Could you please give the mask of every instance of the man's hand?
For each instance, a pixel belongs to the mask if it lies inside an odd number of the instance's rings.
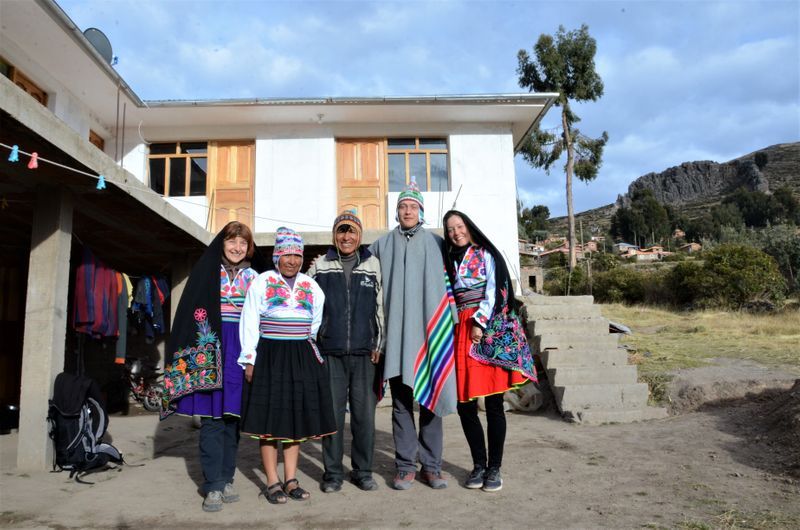
[[[254,369],[253,365],[247,364],[245,370],[245,378],[248,383],[252,383]]]
[[[373,364],[377,364],[380,360],[381,352],[376,350],[372,352],[370,357]]]

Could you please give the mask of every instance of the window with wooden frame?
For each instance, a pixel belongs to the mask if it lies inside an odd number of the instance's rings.
[[[450,190],[448,166],[448,153],[447,140],[443,138],[388,138],[387,143],[387,157],[388,191],[393,192],[402,191],[414,176],[421,191],[443,192]]]
[[[104,139],[98,134],[94,131],[90,129],[89,134],[89,142],[98,147],[101,151],[104,150]]]
[[[15,84],[30,95],[40,103],[47,107],[48,97],[47,92],[42,89],[28,77],[17,68],[5,60],[4,58],[0,57],[0,72]]]
[[[148,160],[149,178],[149,185],[155,192],[165,196],[205,196],[207,192],[208,142],[174,142],[172,143],[154,143],[150,144]]]

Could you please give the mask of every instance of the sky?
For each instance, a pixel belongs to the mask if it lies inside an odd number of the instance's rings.
[[[532,49],[540,34],[554,34],[561,24],[568,31],[586,24],[597,43],[596,66],[605,86],[601,99],[574,106],[582,133],[594,137],[607,130],[609,137],[597,179],[589,183],[573,182],[575,212],[610,204],[639,176],[695,160],[727,161],[767,146],[800,140],[800,3],[796,1],[483,1],[391,2],[341,1],[310,2],[147,0],[55,0],[81,29],[97,27],[108,36],[118,61],[115,67],[142,100],[476,94],[499,94],[528,92],[518,85],[517,51]],[[526,206],[547,205],[552,216],[566,215],[565,182],[562,162],[546,172],[530,167],[519,155],[515,162],[519,197]],[[551,129],[560,123],[559,108],[553,107],[542,122],[542,128]]]

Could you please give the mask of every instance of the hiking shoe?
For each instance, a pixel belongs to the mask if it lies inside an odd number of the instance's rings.
[[[444,477],[441,471],[437,472],[423,471],[420,480],[425,483],[429,486],[434,489],[443,489],[447,487],[448,483]]]
[[[231,503],[239,501],[240,499],[239,493],[235,490],[232,483],[226,483],[225,487],[221,493],[223,503]]]
[[[501,490],[503,483],[500,471],[500,469],[496,467],[490,467],[486,472],[484,479],[482,490],[488,492],[492,492]]]
[[[484,478],[486,473],[486,469],[480,465],[475,465],[473,469],[468,476],[465,483],[465,487],[469,489],[479,489],[483,487],[484,483]]]
[[[332,493],[340,491],[342,487],[342,482],[338,480],[324,480],[320,487],[321,491],[325,493]]]
[[[394,479],[392,485],[394,489],[399,490],[406,490],[410,489],[412,485],[415,478],[416,473],[412,471],[398,471]]]
[[[207,493],[207,494],[203,502],[202,509],[207,512],[215,512],[223,510],[223,499],[221,491],[211,491]]]
[[[373,491],[378,489],[378,485],[371,475],[366,475],[364,476],[352,477],[350,481],[360,489],[364,491]]]

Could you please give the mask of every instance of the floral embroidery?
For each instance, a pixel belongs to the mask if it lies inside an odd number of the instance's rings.
[[[266,297],[266,301],[269,308],[289,305],[288,301],[290,297],[290,294],[287,286],[283,283],[281,279],[270,276],[267,280]]]
[[[471,246],[467,251],[459,267],[458,273],[460,277],[470,279],[485,279],[486,275],[486,267],[485,260],[483,256],[484,250],[475,246]]]
[[[255,272],[250,269],[244,269],[238,272],[232,281],[227,272],[221,267],[220,284],[220,295],[223,305],[228,304],[238,311],[242,309],[248,288],[256,276]]]
[[[310,282],[306,281],[298,283],[295,288],[295,297],[298,308],[305,309],[309,311],[313,311],[313,305],[314,301],[313,296],[313,291]]]
[[[221,366],[220,343],[216,333],[212,331],[207,319],[208,311],[204,308],[197,308],[194,312],[194,318],[198,327],[196,345],[183,348],[174,353],[172,361],[165,368],[164,386],[166,391],[163,396],[162,403],[162,418],[174,412],[170,405],[179,398],[199,390],[205,390],[216,389],[220,387]]]

